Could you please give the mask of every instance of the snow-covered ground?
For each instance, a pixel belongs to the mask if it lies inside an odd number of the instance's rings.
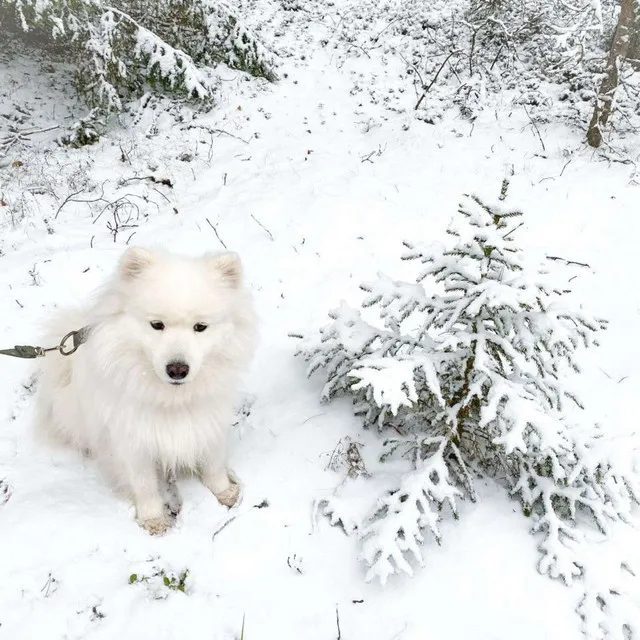
[[[283,60],[278,84],[269,85],[223,69],[219,102],[214,111],[191,120],[187,109],[165,112],[162,100],[140,112],[137,125],[114,130],[96,146],[74,151],[49,145],[55,130],[12,144],[0,164],[0,347],[32,342],[51,308],[82,302],[111,270],[126,244],[160,245],[193,254],[228,247],[241,253],[261,318],[261,347],[246,383],[232,446],[232,465],[245,486],[242,505],[229,512],[195,481],[183,484],[184,506],[175,528],[163,537],[152,538],[135,524],[131,508],[112,494],[93,464],[68,453],[37,450],[31,439],[32,395],[31,363],[7,358],[0,362],[0,639],[134,638],[240,639],[244,619],[244,639],[446,640],[579,639],[582,619],[575,612],[585,585],[568,588],[536,573],[536,542],[516,504],[487,482],[476,504],[463,504],[460,522],[445,522],[441,547],[427,542],[425,566],[412,578],[394,575],[386,586],[365,583],[358,542],[313,513],[315,501],[334,492],[346,472],[329,466],[336,445],[347,436],[364,444],[372,436],[362,430],[347,401],[320,405],[320,381],[308,380],[289,333],[316,328],[341,299],[360,302],[359,284],[381,271],[392,277],[412,276],[414,267],[400,261],[403,238],[440,239],[462,193],[498,194],[503,176],[514,168],[509,199],[525,211],[526,229],[521,235],[530,250],[590,264],[573,282],[576,294],[588,309],[611,320],[601,347],[590,353],[582,380],[590,415],[602,422],[621,455],[638,444],[635,409],[640,387],[640,344],[634,339],[640,313],[640,280],[636,270],[640,190],[633,165],[603,161],[584,145],[582,132],[555,126],[533,128],[525,110],[485,111],[473,124],[450,115],[435,127],[413,119],[414,89],[399,82],[403,61],[372,56],[349,57],[337,48],[322,45],[338,18],[324,20],[270,15],[264,32],[272,31]],[[36,61],[27,53],[0,57],[0,138],[10,117],[22,127],[44,129],[60,121],[60,112],[84,115],[57,73],[64,64]],[[613,603],[639,618],[640,583],[617,581],[622,558],[640,567],[640,535],[637,522],[615,529],[611,542],[592,544],[590,594],[620,590]],[[187,570],[185,592],[165,586],[162,575],[177,578]],[[610,637],[629,638],[619,625]],[[392,108],[378,95],[393,94]]]

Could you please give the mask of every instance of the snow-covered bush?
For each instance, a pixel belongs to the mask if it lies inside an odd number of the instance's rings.
[[[445,245],[406,242],[405,260],[416,260],[424,265],[415,282],[394,281],[383,275],[361,287],[367,294],[360,311],[344,304],[330,313],[331,322],[314,335],[304,336],[298,353],[309,362],[309,375],[320,370],[326,380],[322,394],[325,401],[346,393],[353,398],[354,409],[368,427],[383,435],[380,461],[394,459],[403,471],[394,488],[381,494],[374,509],[361,523],[348,525],[363,539],[362,555],[368,566],[368,579],[378,578],[384,583],[397,570],[412,574],[411,560],[421,562],[425,531],[440,539],[440,521],[448,511],[456,516],[459,499],[475,500],[474,481],[478,474],[493,477],[517,499],[539,538],[539,571],[569,582],[583,569],[579,546],[588,520],[605,533],[610,522],[628,517],[633,502],[640,498],[638,478],[615,470],[599,446],[600,428],[590,422],[569,382],[571,373],[579,372],[578,351],[596,344],[596,336],[606,323],[568,305],[567,287],[554,274],[557,263],[530,260],[515,242],[522,214],[504,206],[508,184],[505,180],[499,200],[491,206],[474,196],[465,196],[448,230],[450,241]],[[329,499],[324,510],[336,523],[342,519]]]
[[[94,108],[87,115],[76,122],[70,127],[68,132],[59,137],[59,143],[63,145],[75,148],[93,144],[99,140],[101,132],[105,125],[104,119],[100,117],[100,109]]]
[[[223,62],[230,66],[270,80],[275,80],[274,58],[239,20],[229,5],[221,0],[162,0],[150,3],[139,0],[116,0],[110,3],[103,0],[0,0],[0,23],[24,37],[36,37],[45,45],[53,42],[68,49],[77,64],[77,85],[90,106],[106,111],[120,111],[126,99],[138,97],[150,88],[181,93],[198,100],[211,101],[215,87],[205,68]]]
[[[347,56],[379,56],[382,64],[400,56],[406,66],[407,82],[413,84],[416,96],[412,106],[418,118],[430,123],[438,122],[449,109],[455,108],[463,117],[474,120],[483,109],[509,104],[522,106],[537,123],[560,119],[585,128],[594,106],[598,80],[606,65],[607,50],[614,30],[619,2],[612,0],[467,0],[384,0],[360,0],[340,19],[335,38],[348,44]],[[630,131],[639,125],[635,111],[638,103],[636,83],[628,78],[628,94],[621,95],[618,106],[624,110],[624,120]],[[381,94],[378,99],[388,101],[393,99]]]

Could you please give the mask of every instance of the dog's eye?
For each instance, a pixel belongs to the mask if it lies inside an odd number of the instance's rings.
[[[193,328],[195,332],[202,332],[206,330],[208,325],[207,325],[203,323],[196,323]]]
[[[164,330],[165,326],[163,322],[161,321],[153,321],[149,323],[154,330],[160,331]]]

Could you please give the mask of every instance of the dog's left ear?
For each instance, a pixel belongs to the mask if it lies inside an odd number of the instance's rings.
[[[125,280],[132,280],[138,276],[155,261],[153,253],[147,249],[135,247],[131,247],[125,251],[120,261],[119,269],[121,277]]]
[[[223,279],[235,288],[240,287],[242,280],[242,266],[240,258],[238,254],[234,252],[224,252],[210,257],[209,262],[223,277]]]

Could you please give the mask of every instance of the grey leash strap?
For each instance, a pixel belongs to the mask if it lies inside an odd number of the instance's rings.
[[[48,352],[57,351],[64,356],[68,356],[74,353],[88,338],[91,328],[90,326],[85,326],[80,329],[72,331],[65,335],[57,346],[48,348],[26,345],[15,345],[12,349],[0,350],[0,355],[3,355],[25,359],[32,359],[45,356]]]

